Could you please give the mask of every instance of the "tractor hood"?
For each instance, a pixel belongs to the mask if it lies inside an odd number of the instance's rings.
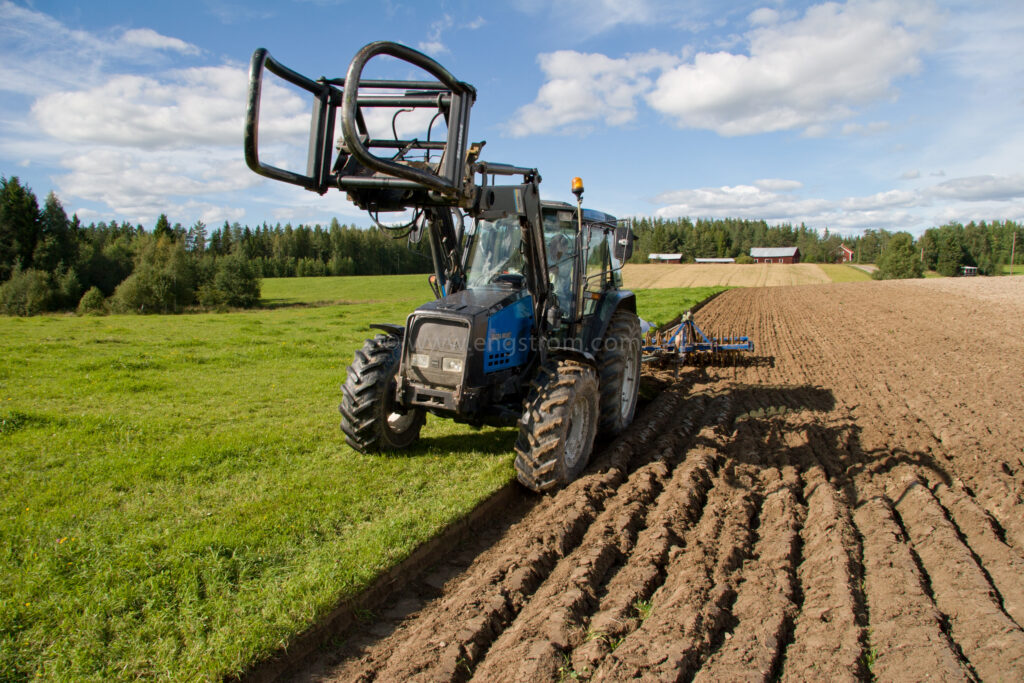
[[[427,396],[436,394],[438,402],[434,407],[452,411],[495,385],[492,376],[502,372],[514,371],[527,362],[530,356],[533,322],[533,300],[525,289],[496,285],[457,292],[421,306],[408,317],[400,377],[404,385],[418,390],[417,395]]]

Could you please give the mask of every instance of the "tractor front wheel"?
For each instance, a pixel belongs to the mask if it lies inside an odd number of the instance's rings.
[[[355,353],[354,360],[348,368],[346,380],[342,388],[343,398],[339,408],[342,415],[341,427],[346,436],[346,442],[361,453],[396,450],[408,447],[418,439],[426,416],[422,409],[400,407],[395,400],[396,378],[402,347],[401,339],[393,335],[379,334],[364,343],[363,347]]]
[[[573,481],[580,475],[589,461],[597,428],[599,406],[598,380],[596,371],[591,366],[567,360],[553,360],[542,366],[524,405],[524,412],[519,422],[519,433],[515,446],[516,453],[515,466],[519,482],[534,491],[544,492],[556,489]]]

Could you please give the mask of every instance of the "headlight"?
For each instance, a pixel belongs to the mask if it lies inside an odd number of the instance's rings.
[[[461,373],[463,370],[463,360],[460,358],[444,358],[442,367],[444,371]]]
[[[414,353],[410,355],[410,363],[413,367],[424,368],[429,368],[430,364],[430,358],[428,354]]]

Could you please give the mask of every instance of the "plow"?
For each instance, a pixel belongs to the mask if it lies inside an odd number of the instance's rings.
[[[748,336],[730,333],[716,336],[705,333],[696,323],[692,310],[684,313],[677,321],[652,330],[646,334],[642,349],[642,359],[644,363],[660,365],[672,364],[677,368],[683,365],[706,365],[727,364],[738,359],[741,354],[754,351],[754,343]]]

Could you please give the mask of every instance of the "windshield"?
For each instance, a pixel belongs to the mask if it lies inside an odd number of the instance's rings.
[[[521,248],[522,232],[518,217],[512,216],[495,221],[477,220],[472,244],[466,266],[468,287],[480,287],[492,284],[502,275],[522,275],[524,261]]]

